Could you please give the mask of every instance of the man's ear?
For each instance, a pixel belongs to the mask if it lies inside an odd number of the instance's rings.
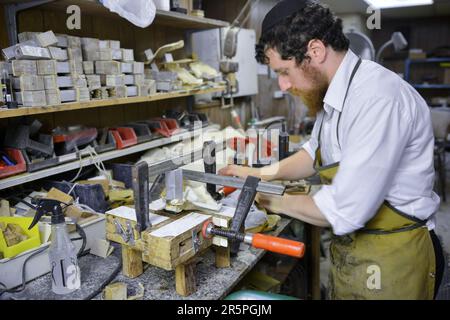
[[[325,62],[327,56],[327,52],[325,44],[320,40],[316,39],[314,39],[309,41],[308,46],[308,54],[312,61],[313,61],[318,64],[321,64]]]

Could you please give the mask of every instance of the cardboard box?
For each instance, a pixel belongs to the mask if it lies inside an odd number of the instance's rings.
[[[77,48],[77,47],[81,48],[81,39],[80,37],[72,36],[66,36],[67,38],[67,43],[69,48]]]
[[[55,75],[46,75],[48,76],[43,76],[44,86],[45,90],[49,90],[58,89],[57,82],[57,76]]]
[[[58,41],[56,45],[58,47],[63,48],[67,48],[68,46],[68,39],[66,35],[63,35],[57,34],[56,37]]]
[[[38,75],[56,75],[57,73],[57,61],[55,60],[38,60],[37,63],[37,71]]]
[[[127,97],[131,97],[138,96],[138,88],[135,86],[128,86],[126,87],[127,89]]]
[[[66,49],[62,49],[58,47],[48,47],[49,50],[51,58],[58,61],[64,61],[68,60],[68,53]]]
[[[122,49],[122,61],[126,62],[130,62],[134,61],[134,50],[132,49]]]
[[[25,74],[21,76],[13,78],[13,87],[15,90],[28,91],[44,90],[45,86],[44,85],[44,80],[42,76],[34,75],[27,75]]]
[[[73,48],[67,48],[68,56],[70,60],[83,61],[83,56],[81,48],[77,47]]]
[[[133,73],[133,62],[121,62],[121,71],[122,73],[126,73],[130,74]]]
[[[46,59],[51,59],[50,53],[48,49],[47,48],[24,45],[19,44],[15,48],[15,57],[16,59],[25,60],[32,60],[37,59],[35,60]]]
[[[12,72],[13,76],[30,75],[37,75],[37,65],[35,60],[13,60],[12,63]]]
[[[27,107],[33,107],[44,106],[47,104],[46,99],[45,91],[43,90],[39,90],[41,91],[25,91],[15,92],[15,98],[18,104]]]
[[[100,81],[103,87],[104,86],[109,86],[113,87],[120,86],[124,86],[124,75],[102,75],[104,74],[100,75]]]
[[[116,61],[95,61],[95,68],[96,74],[103,74],[118,75],[122,73],[121,70],[121,63]]]
[[[61,104],[61,100],[60,91],[59,89],[53,89],[49,90],[45,90],[47,105],[56,105]]]
[[[89,89],[92,90],[101,88],[101,82],[100,75],[86,75],[87,84]]]
[[[133,62],[133,74],[144,74],[144,63],[142,62]]]

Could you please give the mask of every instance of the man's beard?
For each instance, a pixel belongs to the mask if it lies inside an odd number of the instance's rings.
[[[304,67],[302,67],[305,73],[307,78],[312,84],[313,89],[309,90],[302,90],[295,88],[290,89],[289,92],[294,95],[299,96],[303,102],[308,108],[310,116],[316,116],[318,112],[323,109],[323,101],[329,86],[328,82],[325,76],[315,69],[309,66],[309,64]]]

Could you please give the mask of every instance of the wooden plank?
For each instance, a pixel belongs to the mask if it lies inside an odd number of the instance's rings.
[[[177,293],[185,297],[190,295],[196,291],[195,267],[195,259],[186,263],[178,265],[175,270],[176,290]]]
[[[215,264],[217,268],[227,268],[231,266],[230,253],[230,247],[215,247]]]
[[[187,214],[177,220],[151,231],[146,231],[142,233],[142,237],[145,243],[145,249],[143,253],[143,260],[148,263],[166,270],[174,270],[180,264],[184,263],[193,257],[199,252],[211,246],[212,240],[203,238],[201,231],[204,220],[200,222],[195,222],[191,221],[192,215]],[[197,251],[194,249],[193,238],[194,234],[200,242]],[[179,229],[180,225],[184,226],[183,230]]]
[[[96,108],[121,105],[126,104],[134,104],[144,102],[150,102],[176,98],[189,96],[189,95],[223,91],[225,87],[216,87],[218,88],[213,88],[198,90],[177,91],[168,93],[160,93],[147,97],[116,98],[115,99],[95,100],[87,102],[83,102],[67,103],[59,105],[36,107],[29,107],[14,109],[0,109],[0,118],[7,118],[37,114],[59,112],[73,110]]]
[[[143,264],[141,255],[141,251],[132,248],[126,245],[122,245],[122,252],[123,274],[130,278],[135,278],[139,276],[143,273]]]

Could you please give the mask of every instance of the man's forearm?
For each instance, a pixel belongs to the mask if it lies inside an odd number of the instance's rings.
[[[268,181],[279,180],[298,180],[306,178],[312,176],[315,172],[313,165],[313,160],[305,150],[301,148],[301,150],[289,157],[279,162],[266,167],[260,168],[260,177],[264,180]]]
[[[284,214],[311,224],[321,227],[329,227],[331,226],[327,219],[316,205],[311,196],[299,195],[284,195],[283,198],[283,202]]]

